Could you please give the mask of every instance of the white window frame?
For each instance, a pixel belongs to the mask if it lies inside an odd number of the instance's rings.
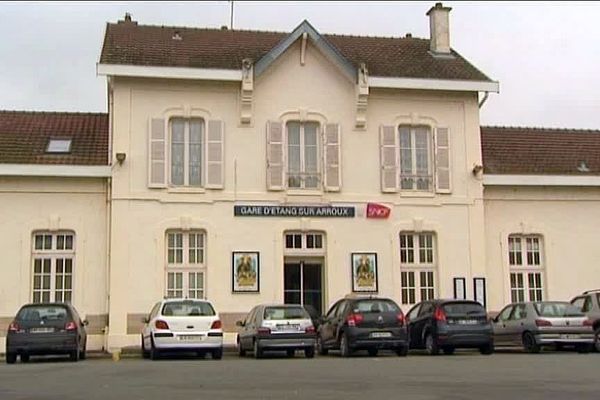
[[[206,232],[202,230],[194,230],[186,231],[173,229],[166,231],[165,238],[165,288],[164,292],[166,297],[195,298],[206,299]],[[177,274],[181,274],[181,286],[169,286],[169,280],[170,274],[173,274],[173,282],[176,282]],[[175,241],[178,235],[182,238],[180,247],[176,240],[171,247],[171,234]],[[190,240],[193,234],[196,241],[194,246],[190,246]],[[190,274],[196,274],[194,278],[195,285],[191,285]],[[202,238],[201,245],[197,240],[199,234]],[[197,280],[198,274],[202,274],[202,280]],[[173,257],[170,257],[170,250],[173,250]],[[201,259],[198,263],[198,254],[201,254]],[[194,257],[191,257],[190,252],[194,252]],[[181,257],[178,257],[178,252],[181,252]]]
[[[322,125],[317,121],[306,121],[290,120],[285,122],[285,170],[285,184],[287,189],[294,190],[322,190],[323,184],[323,176],[321,163],[323,150],[322,135]],[[316,125],[316,167],[317,171],[313,173],[306,172],[305,141],[305,124],[312,124]],[[289,134],[289,123],[295,123],[300,125],[299,133],[300,161],[300,172],[293,174],[290,171],[290,166],[289,151],[290,147]],[[305,179],[309,176],[313,176],[317,178],[317,184],[313,187],[306,187]],[[292,175],[299,176],[300,182],[300,186],[290,186],[290,179]]]
[[[536,234],[529,235],[515,234],[509,234],[507,241],[507,259],[509,270],[509,279],[510,297],[512,302],[537,301],[542,301],[545,297],[545,262],[543,250],[543,239],[542,235]]]
[[[205,177],[207,165],[207,156],[206,151],[207,145],[206,141],[207,133],[207,125],[205,120],[200,117],[184,118],[186,117],[173,117],[169,119],[168,128],[168,175],[167,177],[170,187],[186,187],[203,188],[205,185]],[[172,169],[173,165],[172,149],[173,137],[173,122],[178,120],[183,121],[184,125],[184,180],[183,184],[177,184],[173,183]],[[201,123],[201,127],[200,151],[201,155],[200,170],[200,183],[192,185],[190,183],[190,122],[197,121]]]
[[[431,126],[425,125],[419,125],[401,124],[397,126],[396,134],[398,135],[398,173],[399,177],[398,182],[398,187],[400,191],[413,192],[418,192],[431,193],[435,191],[435,182],[434,145],[433,130]],[[424,178],[428,180],[428,189],[418,189],[418,180],[423,178],[417,171],[416,131],[418,129],[427,129],[427,174]],[[402,169],[402,155],[404,147],[402,146],[401,131],[404,128],[409,129],[411,140],[411,147],[409,148],[411,152],[411,174],[403,174]],[[412,188],[407,188],[403,187],[403,179],[412,179]]]
[[[400,255],[401,285],[401,302],[406,305],[410,305],[435,298],[437,291],[437,277],[436,275],[438,267],[436,250],[437,246],[436,235],[434,232],[421,232],[401,231],[399,235]],[[409,255],[411,251],[413,256],[411,261]],[[409,246],[410,242],[409,237],[412,241],[412,247]],[[410,283],[411,279],[413,282],[412,286]]]
[[[320,231],[311,231],[303,232],[290,230],[292,231],[285,231],[283,237],[284,253],[287,255],[322,255],[326,253],[326,236],[324,232]],[[293,243],[294,247],[287,247],[287,239],[288,235],[294,236]],[[321,236],[321,247],[315,247],[317,241],[316,236]],[[313,247],[308,247],[309,237],[313,237]],[[296,247],[297,243],[301,247]]]
[[[71,303],[73,302],[75,282],[75,274],[76,236],[74,231],[64,231],[52,232],[39,230],[32,233],[32,239],[31,250],[32,254],[31,273],[31,302],[37,303],[46,302],[60,302]],[[43,236],[42,248],[36,248],[36,240],[38,236]],[[44,276],[49,277],[49,288],[44,288]],[[71,268],[71,272],[67,274],[66,269],[67,260],[70,260]],[[44,268],[45,260],[49,262],[49,271],[45,273]],[[40,272],[36,273],[36,261],[40,259]],[[50,238],[50,248],[46,248],[45,238]],[[58,238],[61,237],[63,242],[62,249],[58,245]],[[67,237],[71,237],[71,249],[67,245]],[[68,277],[70,280],[70,288],[65,288]],[[36,288],[36,279],[39,275],[39,288]],[[62,264],[62,273],[58,272],[59,264]],[[60,288],[56,287],[58,282],[60,282]],[[49,295],[45,300],[44,296],[46,293]]]

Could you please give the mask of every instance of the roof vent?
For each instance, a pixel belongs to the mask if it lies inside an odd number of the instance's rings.
[[[581,172],[590,172],[590,170],[585,161],[581,161],[577,168],[578,171]]]
[[[182,38],[179,31],[175,31],[172,37],[173,40],[180,40],[178,41],[182,40]]]
[[[132,16],[131,13],[127,12],[126,11],[124,18],[124,20],[118,22],[120,23],[124,23],[133,24],[137,25],[137,22],[132,20]]]
[[[405,37],[408,38],[412,38],[412,34],[410,33],[406,33]]]
[[[220,29],[223,30],[228,30],[228,29],[227,25],[222,25]]]

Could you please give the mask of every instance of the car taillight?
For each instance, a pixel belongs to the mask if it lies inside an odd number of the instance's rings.
[[[346,320],[349,326],[353,327],[358,325],[363,322],[364,318],[362,314],[349,314]]]
[[[592,327],[593,325],[593,321],[589,319],[587,319],[583,321],[583,326],[587,326]]]
[[[156,329],[159,329],[168,330],[169,328],[168,324],[164,321],[160,320],[156,320],[158,321],[155,321],[155,325]]]
[[[18,333],[21,329],[21,328],[17,322],[14,321],[9,325],[8,330],[10,332]]]
[[[535,322],[536,326],[540,327],[547,326],[552,326],[552,324],[550,321],[542,319],[536,319]]]
[[[306,327],[305,329],[305,333],[315,333],[315,329],[313,325]]]
[[[66,322],[64,330],[65,329],[67,331],[73,331],[77,330],[77,325],[72,321],[71,321],[67,323]]]
[[[222,322],[220,320],[217,320],[213,321],[212,326],[211,324],[211,329],[222,329]]]
[[[438,307],[439,308],[436,308],[434,312],[433,317],[436,321],[445,322],[447,321],[446,315],[442,308]]]
[[[396,316],[397,322],[399,325],[403,325],[404,324],[406,320],[404,314],[401,312],[399,312]]]
[[[262,335],[267,334],[267,335],[271,333],[271,330],[269,328],[261,327],[257,329],[257,332],[259,335],[264,334]]]

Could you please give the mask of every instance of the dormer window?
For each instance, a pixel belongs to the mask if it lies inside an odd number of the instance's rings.
[[[71,149],[71,139],[50,139],[49,141],[46,149],[46,153],[69,153]]]

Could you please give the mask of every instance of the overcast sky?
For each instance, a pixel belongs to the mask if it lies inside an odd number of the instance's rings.
[[[492,94],[481,112],[482,125],[517,125],[600,129],[600,3],[537,3],[443,2],[453,8],[450,15],[451,46],[494,80],[500,81],[500,94]],[[96,65],[100,53],[106,22],[117,22],[128,11],[139,24],[216,27],[229,23],[230,3],[226,1],[214,2],[104,2],[100,3],[50,2],[0,2],[0,109],[68,111],[106,111],[106,78],[96,76]],[[435,2],[234,2],[234,28],[290,31],[307,18],[319,32],[379,36],[402,36],[409,32],[418,37],[429,38],[429,22],[425,14]]]

